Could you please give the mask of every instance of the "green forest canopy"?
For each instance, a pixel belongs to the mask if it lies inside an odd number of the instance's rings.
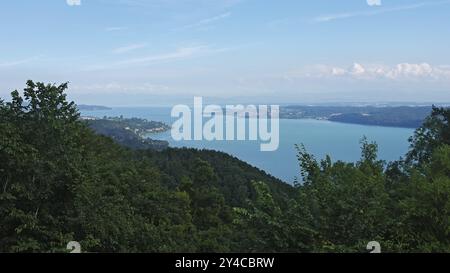
[[[356,163],[334,162],[329,156],[319,162],[301,146],[297,146],[299,167],[302,181],[294,186],[288,185],[237,159],[222,153],[189,149],[133,150],[116,144],[112,139],[96,134],[81,121],[75,104],[66,100],[67,84],[53,85],[28,81],[23,93],[12,91],[10,102],[0,101],[0,252],[65,252],[66,243],[74,240],[80,242],[84,251],[95,252],[365,252],[368,241],[379,241],[384,252],[450,252],[450,148],[449,109],[436,108],[410,140],[411,148],[403,160],[387,163],[377,159],[377,145],[365,139],[361,141],[361,159]]]

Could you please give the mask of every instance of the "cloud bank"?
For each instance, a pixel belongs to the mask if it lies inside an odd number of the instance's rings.
[[[287,77],[319,78],[341,78],[365,80],[374,80],[378,79],[395,80],[450,80],[450,67],[445,65],[441,66],[436,66],[426,63],[401,63],[391,66],[387,65],[373,64],[364,65],[359,63],[355,63],[347,68],[338,66],[320,65],[316,65],[301,69],[300,71],[293,72]]]
[[[80,6],[81,4],[81,0],[66,0],[67,5],[72,6]]]

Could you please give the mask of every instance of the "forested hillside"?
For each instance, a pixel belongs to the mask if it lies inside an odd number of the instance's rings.
[[[88,127],[92,129],[95,133],[109,137],[119,144],[132,149],[148,149],[161,150],[166,149],[170,144],[166,141],[153,140],[145,136],[146,134],[168,130],[170,127],[163,123],[135,118],[131,119],[125,119],[122,117],[95,119],[83,117],[82,118],[86,123]]]
[[[387,163],[377,160],[377,145],[363,139],[361,160],[355,163],[333,162],[330,157],[317,162],[302,146],[298,146],[299,170],[303,178],[296,186],[290,186],[237,159],[221,153],[188,149],[134,150],[121,146],[108,137],[97,135],[80,119],[75,104],[66,100],[67,83],[57,86],[29,81],[23,93],[13,91],[9,102],[0,101],[0,252],[64,252],[67,242],[75,240],[80,242],[84,251],[95,252],[364,252],[368,241],[379,241],[384,252],[450,252],[450,146],[449,109],[434,108],[432,114],[411,139],[411,149],[403,161]]]
[[[302,119],[307,118],[327,120],[338,122],[367,125],[394,127],[415,128],[419,128],[427,116],[431,113],[432,107],[430,106],[386,106],[382,107],[366,106],[294,106],[283,106],[280,111],[280,117],[288,119]]]

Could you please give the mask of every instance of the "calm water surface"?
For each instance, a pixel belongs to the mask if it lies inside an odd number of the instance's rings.
[[[291,184],[299,174],[298,164],[296,158],[295,144],[304,144],[307,150],[313,154],[319,159],[324,158],[327,154],[331,156],[333,160],[356,161],[360,158],[360,146],[359,141],[364,135],[371,141],[376,141],[379,146],[379,158],[389,161],[398,159],[408,151],[408,139],[413,133],[413,129],[357,125],[315,120],[280,120],[280,145],[278,150],[273,152],[261,152],[259,141],[183,141],[179,142],[173,141],[169,132],[150,135],[152,139],[167,140],[172,147],[187,147],[216,150],[225,152],[235,156]],[[170,116],[171,108],[155,107],[147,108],[115,108],[111,110],[99,111],[83,111],[81,115],[98,117],[109,116],[117,116],[145,118],[150,120],[161,121],[171,124],[174,120]]]

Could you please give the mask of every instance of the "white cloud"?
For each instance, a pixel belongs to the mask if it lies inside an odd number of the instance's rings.
[[[323,65],[317,65],[303,68],[303,69],[286,74],[287,77],[292,78],[344,78],[349,79],[372,80],[378,79],[393,80],[445,80],[450,80],[450,66],[433,66],[427,63],[422,63],[418,64],[412,63],[401,63],[391,66],[376,64],[375,65],[371,64],[365,65],[359,63],[355,63],[348,68]]]
[[[365,74],[366,73],[366,69],[360,64],[356,63],[355,62],[349,72],[351,75],[356,76],[360,76]]]
[[[116,63],[120,65],[141,64],[152,63],[157,62],[175,60],[188,58],[198,54],[208,49],[208,46],[195,46],[193,47],[184,47],[180,48],[173,52],[161,54],[146,56],[138,58],[130,59]]]
[[[333,67],[331,70],[331,74],[334,76],[341,76],[346,74],[347,72],[346,70],[341,68]]]
[[[374,10],[359,11],[351,12],[340,13],[327,15],[322,15],[317,17],[313,19],[313,22],[320,23],[332,21],[342,19],[357,17],[361,17],[372,16],[399,11],[403,11],[407,10],[416,9],[428,6],[437,5],[449,4],[450,0],[445,0],[441,1],[435,1],[423,2],[407,5],[399,6],[388,8],[382,8]],[[369,0],[375,2],[377,0]]]
[[[66,0],[67,5],[72,6],[80,6],[81,4],[81,0]]]
[[[398,64],[392,69],[386,73],[385,74],[386,77],[390,78],[395,79],[403,77],[432,77],[441,76],[434,73],[435,72],[440,73],[440,72],[431,67],[432,66],[426,63],[419,64],[401,63],[402,64]]]
[[[135,58],[132,58],[112,63],[93,66],[88,67],[83,70],[88,71],[110,69],[133,66],[144,65],[148,65],[158,63],[174,61],[182,60],[196,57],[207,56],[213,54],[224,52],[235,49],[237,48],[213,48],[207,45],[199,45],[197,46],[193,46],[183,47],[179,48],[172,52],[152,55],[143,56]]]
[[[175,30],[182,30],[196,28],[202,27],[224,19],[232,15],[230,14],[232,13],[228,12],[216,16],[204,19],[192,24],[186,25]]]
[[[139,49],[145,48],[148,45],[144,44],[134,44],[126,46],[117,48],[112,51],[115,54],[120,54],[125,53]]]
[[[18,60],[12,61],[0,62],[0,67],[11,67],[20,65],[25,64],[38,60],[41,57],[39,56],[35,56],[30,58]]]
[[[370,6],[380,6],[382,5],[381,0],[367,0],[367,4]]]

